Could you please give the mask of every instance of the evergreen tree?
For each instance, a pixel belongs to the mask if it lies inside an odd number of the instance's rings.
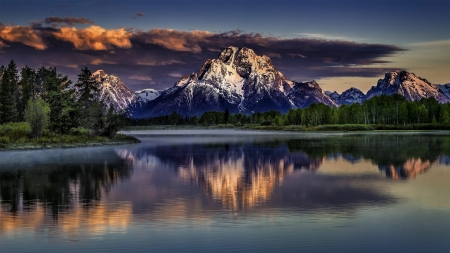
[[[67,76],[57,73],[56,68],[49,68],[46,79],[43,85],[45,91],[42,95],[42,98],[49,104],[50,108],[49,118],[50,122],[50,130],[60,133],[67,133],[73,127],[78,126],[77,122],[79,109],[78,110],[73,91],[74,90],[68,89],[71,83]]]
[[[88,103],[92,101],[99,90],[98,85],[93,76],[92,75],[91,71],[86,67],[84,67],[81,71],[81,72],[78,76],[78,80],[75,86],[78,90],[79,96],[79,100],[80,102],[90,104]]]
[[[22,104],[20,91],[19,84],[19,78],[17,66],[13,60],[11,60],[6,69],[6,72],[7,70],[9,76],[10,84],[12,90],[12,94],[14,98],[14,105],[16,113],[15,112],[15,117],[14,121],[21,120],[23,120],[23,111],[24,107]]]
[[[228,124],[228,120],[230,115],[228,108],[225,110],[224,117],[224,124]]]
[[[35,81],[36,75],[36,71],[33,69],[27,66],[25,66],[21,71],[21,78],[20,82],[21,92],[21,111],[24,111],[30,98],[34,98],[33,92]]]
[[[81,71],[81,72],[78,76],[78,80],[75,86],[77,88],[78,100],[79,107],[82,117],[80,117],[80,125],[85,128],[94,130],[94,132],[102,128],[100,118],[101,118],[106,107],[103,107],[103,102],[98,99],[98,93],[99,91],[98,84],[93,77],[91,71],[85,66]]]
[[[9,71],[5,70],[3,73],[1,82],[0,87],[0,124],[11,122],[15,122],[17,119],[17,114],[16,105],[14,97],[14,88],[11,82],[11,80],[9,75]]]
[[[449,106],[448,104],[444,104],[446,105],[442,105],[440,110],[439,117],[439,122],[442,123],[446,123],[444,124],[450,123],[450,115],[448,110]]]

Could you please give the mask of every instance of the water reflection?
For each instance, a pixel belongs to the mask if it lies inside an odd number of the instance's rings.
[[[112,211],[104,206],[101,202],[103,196],[107,195],[116,184],[120,181],[129,179],[132,175],[132,165],[125,160],[118,157],[112,149],[85,149],[59,150],[16,152],[10,152],[1,158],[0,183],[0,232],[12,233],[16,229],[29,227],[36,228],[43,224],[55,222],[59,224],[59,228],[64,232],[76,231],[81,224],[88,223],[92,225],[90,232],[94,233],[103,227],[111,225],[123,225],[127,221],[126,217],[131,217],[131,206],[122,206]],[[113,218],[121,216],[120,221]]]
[[[164,221],[190,218],[203,220],[221,211],[244,211],[255,215],[272,210],[292,210],[308,212],[351,212],[364,207],[390,205],[396,203],[397,199],[386,192],[380,183],[386,183],[385,176],[390,179],[408,179],[424,173],[437,164],[450,164],[450,138],[443,136],[409,135],[344,135],[321,138],[310,136],[275,136],[260,138],[197,138],[184,141],[182,137],[144,138],[142,144],[120,147],[14,152],[0,153],[0,233],[10,234],[22,229],[43,229],[51,223],[55,232],[69,236],[87,234],[97,235],[112,231],[125,231],[133,221]],[[369,168],[376,172],[371,174],[331,174],[321,173],[321,168],[327,163],[338,167],[339,161],[346,161],[344,170],[354,165],[357,169]],[[384,175],[376,173],[377,167]],[[396,183],[389,179],[387,183]]]

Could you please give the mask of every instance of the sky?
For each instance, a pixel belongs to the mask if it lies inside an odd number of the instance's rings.
[[[198,71],[207,59],[216,59],[224,47],[231,46],[252,48],[256,54],[269,56],[276,68],[288,78],[295,81],[307,81],[316,80],[324,90],[341,92],[354,86],[365,92],[390,70],[405,69],[435,84],[450,83],[450,1],[426,0],[390,0],[315,0],[279,1],[255,0],[181,0],[124,1],[120,0],[75,1],[37,0],[0,0],[0,65],[5,65],[13,59],[20,68],[26,65],[37,68],[43,65],[55,67],[75,81],[80,70],[86,65],[93,71],[100,69],[117,76],[132,90],[147,88],[162,89],[171,87],[183,75]]]

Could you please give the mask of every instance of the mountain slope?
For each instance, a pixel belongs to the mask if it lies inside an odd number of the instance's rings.
[[[356,88],[353,87],[343,92],[339,97],[337,101],[337,104],[340,105],[350,105],[354,103],[359,103],[361,104],[365,95],[362,91]]]
[[[288,95],[289,98],[293,105],[298,108],[304,108],[308,106],[313,103],[322,103],[331,106],[336,107],[337,105],[320,87],[316,81],[312,81],[310,82],[304,82],[306,83],[299,82],[295,82],[295,84]]]
[[[246,113],[274,110],[285,112],[294,106],[287,96],[294,83],[282,75],[273,65],[269,57],[256,55],[253,50],[246,48],[228,47],[223,50],[217,59],[209,60],[196,72],[190,75],[183,76],[173,87],[161,93],[159,97],[149,103],[141,113],[141,117],[167,115],[174,111],[184,115],[200,115],[206,111],[227,109],[233,113],[241,112]]]
[[[449,100],[450,98],[450,83],[446,83],[448,84],[440,85],[436,85],[442,94],[444,94]]]
[[[151,101],[155,99],[161,95],[162,91],[155,90],[155,89],[148,88],[146,89],[135,91],[135,94],[142,99],[142,101],[146,102]]]
[[[143,101],[123,83],[118,77],[114,75],[110,75],[106,74],[103,70],[98,70],[92,74],[92,75],[99,84],[100,90],[100,98],[106,102],[108,106],[114,106],[115,110],[121,111],[126,110],[133,107],[142,102]]]
[[[378,81],[377,85],[372,87],[368,92],[364,98],[364,100],[370,99],[370,98],[384,94],[389,95],[395,94],[399,94],[403,96],[408,100],[412,101],[416,100],[420,100],[422,98],[426,98],[433,97],[441,103],[449,102],[450,100],[440,91],[438,87],[430,83],[426,80],[416,76],[414,73],[410,73],[406,71],[397,70],[386,73],[385,78]]]

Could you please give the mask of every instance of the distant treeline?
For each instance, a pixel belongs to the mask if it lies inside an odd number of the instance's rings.
[[[16,122],[29,122],[33,136],[38,138],[45,130],[59,134],[82,133],[87,132],[93,135],[99,136],[112,137],[120,126],[121,119],[124,115],[117,114],[113,108],[108,108],[105,103],[99,99],[99,85],[92,76],[91,71],[87,68],[83,68],[78,76],[77,82],[73,85],[66,75],[57,72],[56,68],[48,68],[43,66],[36,70],[27,66],[23,67],[19,73],[15,63],[11,61],[8,65],[0,67],[0,124],[10,124],[7,129],[14,129],[15,125],[10,125]]]
[[[339,107],[331,107],[324,104],[312,104],[308,107],[303,109],[291,109],[287,113],[283,114],[278,111],[270,111],[262,113],[257,112],[250,115],[244,114],[230,114],[227,109],[225,112],[211,111],[203,113],[200,117],[194,116],[183,116],[175,112],[169,115],[135,120],[129,120],[128,124],[137,126],[152,125],[200,125],[207,126],[225,124],[239,125],[252,124],[283,126],[292,125],[315,126],[321,125],[358,124],[385,124],[400,125],[430,123],[441,123],[445,124],[450,123],[450,104],[441,104],[434,98],[424,98],[419,101],[408,101],[402,95],[395,94],[390,96],[386,95],[377,96],[365,101],[361,104],[357,103],[350,105],[343,105]]]

